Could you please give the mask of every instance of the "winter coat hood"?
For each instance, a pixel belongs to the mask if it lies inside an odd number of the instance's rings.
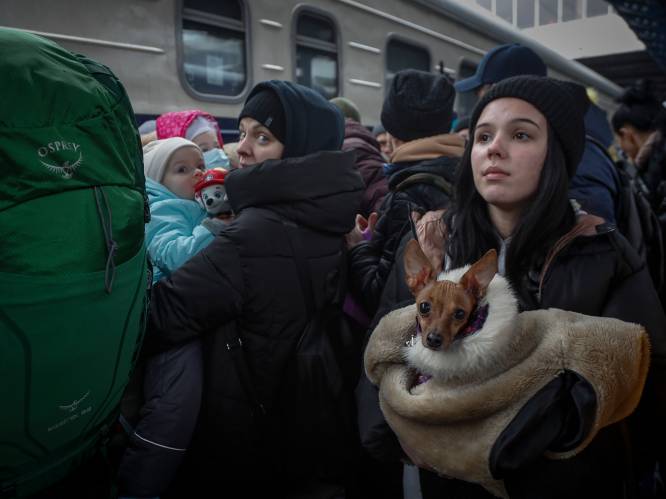
[[[250,207],[268,207],[298,224],[327,232],[344,234],[353,228],[354,218],[359,209],[361,194],[364,188],[363,180],[354,166],[354,152],[326,151],[300,157],[266,161],[249,167],[232,171],[225,179],[228,197],[233,210],[237,214]]]
[[[150,205],[156,202],[161,201],[168,199],[179,199],[175,194],[162,184],[152,179],[147,177],[146,180],[146,192],[148,196]]]
[[[304,86],[286,81],[276,80],[269,80],[256,85],[246,99],[246,103],[257,93],[266,89],[274,91],[278,96],[283,107],[285,115],[286,130],[284,144],[283,158],[293,158],[307,155],[320,151],[340,151],[344,136],[344,118],[339,109],[325,99],[318,93]]]

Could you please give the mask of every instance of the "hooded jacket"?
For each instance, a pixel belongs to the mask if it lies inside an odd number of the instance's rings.
[[[148,196],[151,215],[151,220],[146,226],[146,244],[153,267],[153,283],[172,272],[205,247],[213,240],[213,234],[200,223],[207,218],[206,213],[196,201],[179,198],[163,185],[146,177],[146,191]]]
[[[410,229],[411,211],[425,212],[445,208],[449,203],[455,178],[455,171],[464,148],[464,138],[453,134],[446,134],[407,142],[393,152],[392,174],[389,178],[389,186],[390,192],[386,197],[380,211],[380,216],[370,241],[361,243],[350,250],[351,272],[350,278],[355,296],[361,297],[369,315],[373,316],[380,305],[380,297],[395,260],[395,254],[401,240]],[[426,174],[430,180],[417,180],[416,174]],[[441,186],[431,181],[438,176],[443,182]],[[451,186],[451,190],[441,187],[447,184]]]
[[[587,136],[583,156],[573,177],[570,182],[569,197],[575,199],[586,212],[603,218],[606,222],[615,224],[620,186],[619,175],[614,164],[610,161],[605,153],[599,149],[599,144],[607,149],[612,144],[613,136],[604,111],[592,103],[585,114],[585,131]]]
[[[360,213],[367,218],[371,213],[379,210],[384,198],[388,192],[388,181],[384,174],[383,167],[385,162],[380,152],[379,144],[371,132],[361,124],[348,118],[345,122],[345,136],[342,149],[346,151],[354,150],[356,154],[356,166],[364,181],[365,187]]]
[[[265,162],[233,171],[224,179],[229,201],[237,217],[211,244],[173,274],[154,287],[147,337],[149,348],[162,350],[194,338],[202,338],[204,343],[204,389],[201,418],[189,458],[187,487],[221,486],[229,494],[236,482],[247,493],[253,487],[271,485],[275,494],[298,473],[312,479],[312,469],[295,469],[290,463],[288,442],[281,441],[281,422],[290,416],[280,408],[280,392],[289,388],[281,385],[281,377],[295,345],[307,322],[304,299],[294,254],[284,223],[297,226],[307,260],[316,306],[324,301],[328,275],[337,269],[344,235],[353,227],[363,188],[363,182],[355,167],[353,153],[339,152],[343,137],[342,118],[338,111],[304,87],[286,82],[264,82],[278,93],[285,109],[287,129],[284,158]],[[253,389],[267,412],[263,424],[252,425],[257,415],[230,356],[223,330],[235,326],[253,381]],[[314,466],[322,457],[299,456]],[[256,467],[261,467],[261,480],[256,479]]]

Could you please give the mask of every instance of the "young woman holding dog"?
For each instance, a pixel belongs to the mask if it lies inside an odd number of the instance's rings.
[[[584,148],[583,117],[588,103],[584,88],[545,77],[521,76],[498,83],[479,101],[471,117],[470,140],[460,164],[454,204],[445,215],[442,228],[447,235],[440,255],[432,255],[431,260],[444,260],[447,269],[473,263],[492,247],[499,252],[499,270],[512,284],[522,310],[558,308],[594,316],[612,317],[644,325],[651,339],[652,367],[640,406],[633,416],[602,431],[583,452],[567,460],[547,460],[543,452],[586,435],[571,435],[569,421],[560,421],[560,434],[554,439],[540,422],[564,404],[578,404],[575,389],[564,387],[558,393],[531,405],[531,420],[510,426],[516,437],[516,453],[499,464],[510,498],[615,497],[635,497],[640,486],[643,494],[654,485],[655,461],[664,455],[664,369],[666,365],[666,318],[645,267],[623,237],[611,226],[588,216],[578,216],[568,199],[568,187]],[[432,475],[423,481],[424,497],[491,497],[486,492],[466,482],[433,479]],[[434,247],[424,231],[421,247]]]

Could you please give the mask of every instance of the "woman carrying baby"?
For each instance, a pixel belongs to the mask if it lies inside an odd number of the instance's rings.
[[[584,423],[579,434],[572,434],[568,419],[571,407],[583,409],[575,386],[562,385],[537,401],[532,400],[523,421],[513,421],[508,430],[514,445],[504,456],[496,455],[494,465],[511,498],[614,497],[637,497],[639,487],[643,497],[654,497],[655,463],[664,455],[664,370],[666,359],[666,319],[645,266],[617,230],[600,219],[577,212],[568,199],[568,185],[583,152],[585,137],[583,118],[588,102],[584,89],[578,85],[545,77],[519,76],[497,83],[478,103],[471,117],[470,140],[460,163],[454,203],[443,218],[445,238],[442,255],[429,255],[433,261],[444,261],[445,268],[455,268],[475,262],[491,248],[499,253],[499,273],[506,277],[516,293],[520,311],[557,308],[593,316],[611,317],[643,325],[650,336],[652,365],[638,410],[628,419],[603,429],[584,451],[569,459],[555,460],[544,457],[544,452],[575,443],[586,436]],[[424,498],[433,492],[440,497],[492,497],[476,486],[455,480],[436,480],[432,475],[423,481]],[[433,247],[422,233],[419,237],[423,248]]]

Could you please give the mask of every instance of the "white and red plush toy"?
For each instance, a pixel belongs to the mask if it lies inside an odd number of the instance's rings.
[[[230,218],[232,211],[229,203],[224,185],[224,179],[228,172],[223,169],[213,169],[205,172],[203,178],[195,186],[195,199],[211,216],[225,220]]]

